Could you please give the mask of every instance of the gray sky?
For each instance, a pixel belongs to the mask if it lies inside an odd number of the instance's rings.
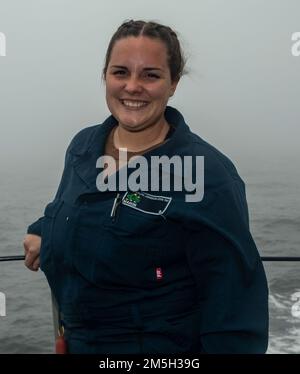
[[[188,60],[189,74],[183,77],[174,96],[169,103],[181,111],[192,129],[231,158],[240,167],[252,165],[259,168],[265,160],[293,162],[299,165],[300,75],[300,57],[293,57],[291,53],[291,34],[300,30],[300,0],[189,0],[185,1],[155,0],[102,1],[98,0],[0,0],[0,31],[6,35],[6,57],[0,57],[0,171],[13,167],[25,175],[27,170],[41,167],[52,168],[61,168],[67,144],[78,130],[84,127],[102,122],[109,113],[105,103],[104,90],[100,77],[107,45],[111,36],[121,22],[127,19],[138,19],[155,20],[168,25],[177,30]]]

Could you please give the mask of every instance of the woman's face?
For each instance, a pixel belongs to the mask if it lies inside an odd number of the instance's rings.
[[[108,107],[113,116],[118,120],[120,126],[129,131],[139,131],[159,123],[164,124],[164,113],[169,97],[173,95],[175,91],[177,82],[171,82],[170,70],[167,61],[167,51],[165,45],[159,40],[141,36],[142,37],[129,37],[118,40],[113,47],[105,78],[106,82],[106,98]]]

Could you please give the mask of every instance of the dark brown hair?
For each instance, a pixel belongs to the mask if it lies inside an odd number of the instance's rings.
[[[105,80],[107,69],[110,59],[112,50],[116,42],[121,39],[132,36],[136,37],[145,36],[154,39],[159,39],[164,43],[167,49],[168,61],[172,82],[178,81],[184,72],[185,60],[177,35],[170,27],[154,22],[148,22],[140,20],[135,21],[131,20],[125,22],[119,27],[110,40],[106,54],[104,67],[103,70],[103,79]]]

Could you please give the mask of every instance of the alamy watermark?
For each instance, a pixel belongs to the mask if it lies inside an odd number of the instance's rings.
[[[131,190],[132,192],[143,191],[171,191],[186,192],[185,197],[185,202],[199,202],[203,199],[204,193],[204,156],[183,156],[175,155],[170,158],[166,155],[158,156],[150,156],[150,164],[145,156],[138,156],[132,157],[128,163],[127,148],[119,148],[119,161],[120,165],[118,179],[118,189],[117,186],[116,173],[117,169],[115,160],[112,156],[104,155],[97,160],[96,167],[104,169],[97,175],[96,183],[97,189],[102,192],[109,191],[124,191]],[[135,169],[129,174],[129,169]],[[173,173],[171,170],[172,165]]]
[[[300,318],[300,291],[297,291],[291,295],[291,300],[293,301],[297,301],[292,305],[291,309],[291,312],[292,316]]]
[[[291,40],[295,43],[293,43],[291,48],[291,52],[294,57],[299,57],[300,55],[300,32],[294,32],[291,37]]]
[[[6,316],[6,297],[4,293],[2,292],[0,292],[0,317]]]
[[[6,37],[4,33],[2,32],[0,32],[0,57],[5,57],[6,55]]]

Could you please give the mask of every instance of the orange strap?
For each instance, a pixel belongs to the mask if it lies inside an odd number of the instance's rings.
[[[67,354],[67,346],[66,341],[63,335],[56,337],[55,349],[55,353],[58,354]]]

